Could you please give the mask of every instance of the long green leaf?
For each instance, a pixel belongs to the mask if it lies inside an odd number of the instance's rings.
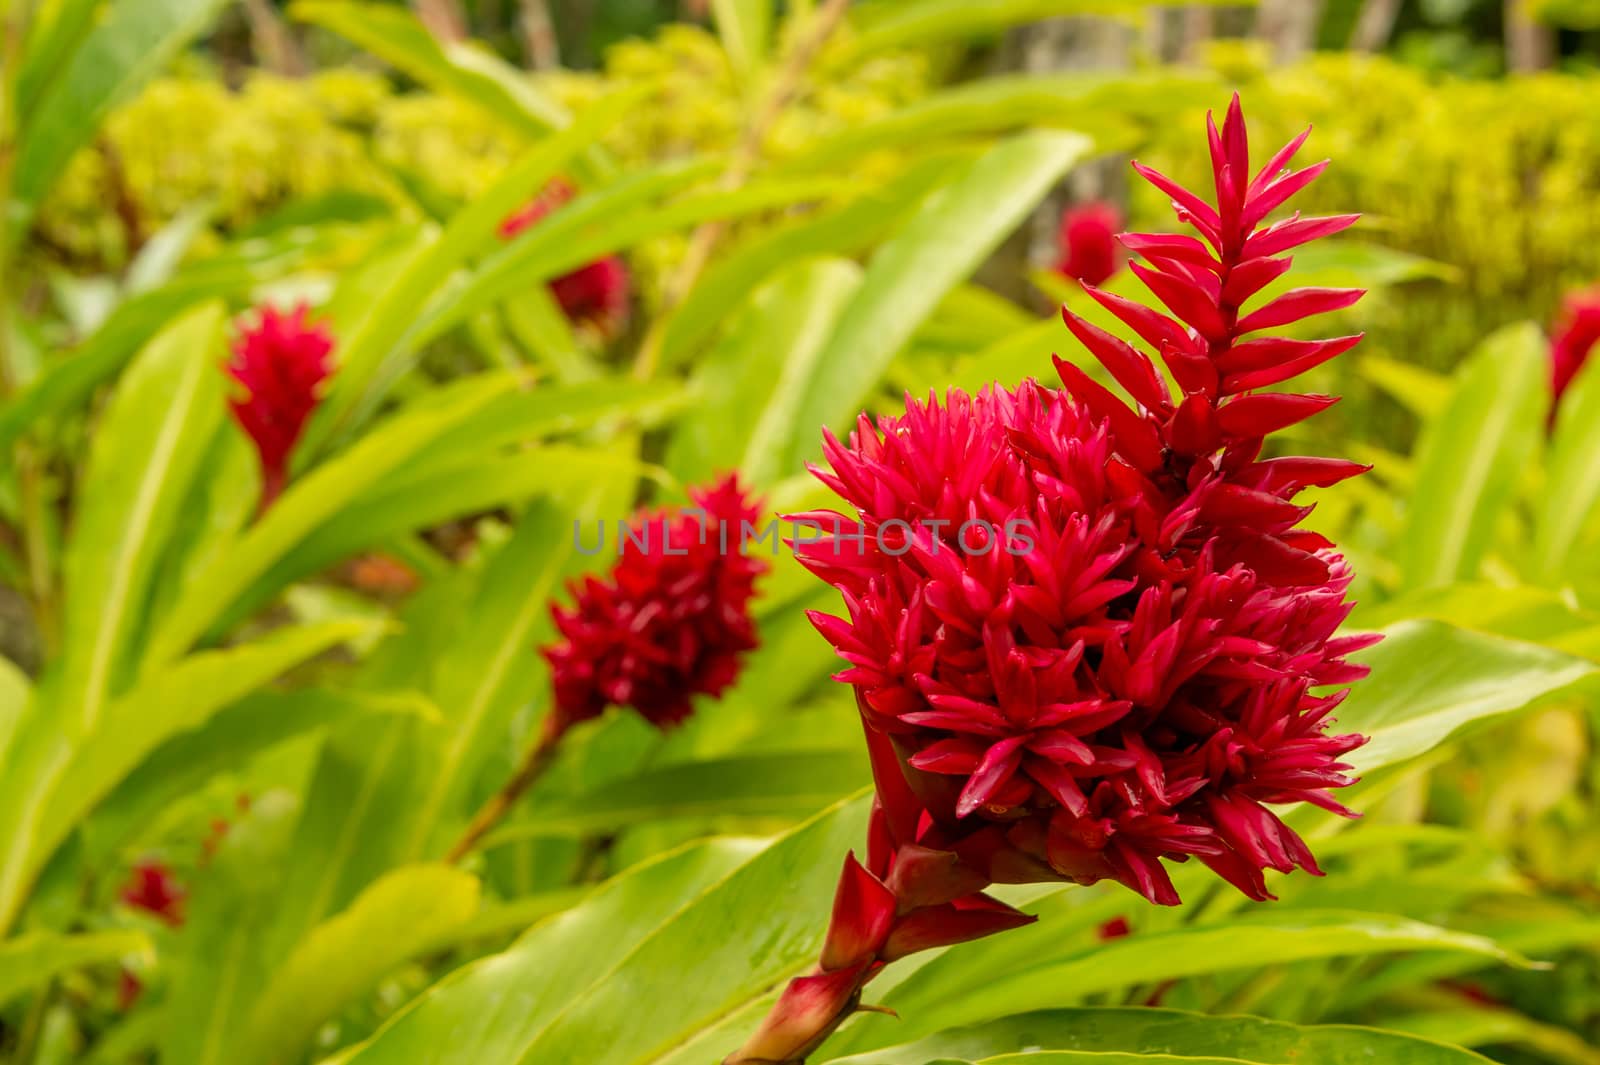
[[[734,69],[744,78],[750,78],[764,60],[771,28],[772,6],[767,0],[711,0],[713,18],[724,48]]]
[[[858,789],[871,778],[863,751],[794,751],[691,762],[648,770],[631,778],[610,782],[590,793],[533,806],[527,816],[509,824],[492,838],[492,844],[545,836],[584,835],[615,830],[651,821],[686,818],[716,818],[720,821],[806,816]]]
[[[292,1060],[308,1044],[317,1027],[371,987],[390,970],[410,958],[433,948],[472,917],[479,904],[480,884],[474,876],[445,865],[416,865],[401,868],[374,882],[349,908],[313,929],[275,973],[255,1009],[248,1030],[238,1033],[231,1060],[246,1065],[271,1065]]]
[[[669,469],[686,484],[702,480],[732,464],[751,483],[762,486],[780,477],[781,451],[796,434],[797,408],[838,316],[860,284],[861,270],[849,261],[826,259],[801,262],[759,289],[733,317],[727,333],[700,366],[694,380],[701,398],[699,416],[681,423],[666,456]]]
[[[66,972],[87,966],[108,963],[130,955],[149,953],[150,943],[143,933],[131,930],[64,935],[47,932],[36,932],[0,942],[0,1005],[5,1005],[9,1000]]]
[[[1548,388],[1547,353],[1542,335],[1531,325],[1511,326],[1487,339],[1461,371],[1455,390],[1440,415],[1427,426],[1419,446],[1415,490],[1407,505],[1407,519],[1398,550],[1398,559],[1407,589],[1427,588],[1474,576],[1514,493],[1517,479],[1539,442]]]
[[[1152,3],[1180,3],[1186,0],[987,0],[983,3],[972,3],[967,0],[879,0],[859,6],[851,18],[859,32],[849,41],[852,55],[867,56],[895,49],[996,34],[1012,26],[1058,17],[1088,15],[1122,15],[1139,18]],[[1230,0],[1201,0],[1206,3],[1223,4]]]
[[[14,177],[16,197],[25,204],[35,205],[51,187],[74,153],[92,139],[110,110],[158,73],[180,49],[207,27],[223,5],[219,0],[113,0],[107,13],[74,54],[66,71],[45,90],[36,107],[26,114],[19,146]]]
[[[1368,734],[1370,742],[1348,756],[1359,772],[1367,772],[1423,754],[1473,722],[1520,709],[1597,672],[1593,663],[1543,647],[1463,630],[1435,621],[1410,621],[1388,629],[1384,641],[1359,656],[1372,670],[1370,677],[1356,684],[1338,713],[1340,730]]]
[[[207,440],[223,417],[223,309],[209,303],[177,320],[153,340],[131,367],[96,432],[84,477],[84,490],[64,563],[66,591],[62,683],[55,691],[55,704],[86,733],[94,729],[124,676],[126,640],[141,615],[159,555],[186,499]]]
[[[466,379],[434,394],[422,409],[400,413],[363,437],[354,447],[321,465],[292,485],[278,500],[265,516],[239,539],[234,548],[198,573],[158,631],[146,659],[153,663],[168,662],[195,643],[249,586],[289,551],[359,495],[427,449],[438,437],[462,424],[516,385],[511,377],[495,375]]]
[[[414,1000],[362,1048],[348,1058],[344,1065],[411,1065],[422,1060],[434,1065],[478,1065],[517,1062],[540,1033],[572,1010],[580,996],[626,964],[638,946],[670,925],[684,907],[696,908],[758,849],[748,842],[723,839],[681,850],[629,870],[598,889],[579,906],[536,925],[510,949],[463,968]],[[642,1001],[630,1004],[627,1025],[608,1022],[613,1032],[635,1027],[641,1019],[631,1013]],[[848,818],[850,831],[859,831],[861,818]],[[823,849],[803,856],[823,858]],[[768,861],[768,876],[779,875]]]
[[[1088,151],[1088,139],[1072,134],[1043,132],[1016,137],[989,150],[955,180],[928,196],[903,229],[874,255],[861,286],[839,320],[817,360],[817,371],[808,381],[794,418],[795,432],[781,452],[783,468],[797,469],[820,451],[820,427],[840,428],[855,415],[894,357],[924,317],[999,244],[1050,186]]]
[[[1198,1047],[1248,1065],[1371,1065],[1486,1065],[1487,1060],[1472,1052],[1405,1035],[1352,1026],[1301,1026],[1249,1017],[1216,1017],[1152,1008],[1110,1008],[1106,1009],[1063,1009],[1021,1014],[971,1028],[953,1030],[913,1043],[845,1058],[828,1057],[826,1047],[816,1062],[832,1061],[840,1065],[925,1065],[938,1059],[983,1059],[1028,1048],[1054,1048],[1111,1054],[1146,1053],[1177,1053],[1179,1062],[1188,1048]]]
[[[948,965],[929,965],[893,989],[881,1002],[901,1015],[899,1022],[874,1017],[859,1023],[836,1041],[839,1052],[855,1050],[952,1025],[978,1023],[1015,1012],[1067,1004],[1087,994],[1205,974],[1330,957],[1347,957],[1423,950],[1466,951],[1525,966],[1527,961],[1484,938],[1386,914],[1287,909],[1273,910],[1213,926],[1189,926],[1135,935],[1108,942],[1092,942],[1048,961],[1005,973],[970,969],[960,981],[960,952],[951,952]]]
[[[472,202],[455,215],[441,233],[414,255],[341,347],[339,371],[333,387],[308,429],[305,447],[310,454],[339,438],[375,410],[397,378],[410,366],[410,352],[416,340],[416,313],[468,258],[493,246],[502,220],[562,172],[576,154],[593,143],[618,120],[637,99],[637,92],[615,93],[595,103],[573,124],[538,143]]]

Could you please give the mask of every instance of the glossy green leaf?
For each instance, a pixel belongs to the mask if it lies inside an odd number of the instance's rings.
[[[240,1033],[232,1061],[263,1065],[292,1060],[308,1043],[319,1025],[376,984],[387,972],[408,959],[436,947],[471,918],[479,905],[480,887],[476,877],[443,864],[406,866],[378,879],[344,911],[316,927],[277,969],[254,1011],[248,1031]]]
[[[1338,710],[1338,729],[1369,735],[1369,743],[1348,756],[1359,772],[1367,772],[1423,754],[1471,723],[1517,710],[1596,673],[1595,664],[1548,648],[1454,628],[1438,621],[1408,621],[1387,630],[1385,640],[1358,657],[1372,668],[1371,676],[1353,686],[1349,698]]]
[[[140,619],[158,557],[185,504],[207,440],[223,417],[223,309],[210,303],[178,319],[151,342],[131,366],[96,431],[84,477],[84,489],[64,562],[66,594],[62,680],[52,701],[84,731],[93,730],[126,676],[128,635]]]
[[[913,1043],[845,1058],[828,1058],[826,1047],[816,1062],[832,1061],[840,1065],[922,1065],[943,1058],[978,1060],[1028,1049],[1059,1048],[1091,1053],[1122,1054],[1134,1053],[1183,1055],[1199,1048],[1248,1065],[1362,1065],[1486,1065],[1487,1060],[1474,1053],[1418,1038],[1374,1029],[1340,1025],[1302,1026],[1250,1017],[1217,1017],[1153,1008],[1110,1008],[1102,1009],[1062,1009],[1020,1014],[979,1026],[950,1031]]]
[[[491,844],[552,835],[582,835],[615,830],[653,820],[688,818],[716,818],[720,821],[805,816],[865,786],[871,779],[864,751],[790,751],[689,762],[647,770],[639,775],[608,783],[590,793],[532,806],[526,815],[494,834]]]
[[[554,1023],[571,1014],[581,998],[627,966],[642,947],[672,927],[686,907],[696,909],[743,870],[764,865],[761,857],[785,845],[756,854],[760,846],[744,841],[721,839],[674,852],[631,869],[600,887],[583,904],[534,926],[508,950],[462,968],[413,1000],[365,1045],[345,1060],[345,1065],[411,1065],[422,1060],[434,1065],[478,1065],[525,1060],[528,1048]],[[635,1012],[647,1003],[634,998],[624,1006],[627,1025],[618,1025],[614,1014],[607,1023],[612,1033],[634,1028],[644,1020]],[[675,995],[661,995],[655,1004],[670,1009]],[[677,960],[675,987],[683,987],[681,954]],[[848,827],[859,832],[861,818],[856,816]],[[843,841],[812,839],[813,844]],[[803,858],[822,857],[808,851]],[[589,1065],[601,1065],[597,1055]]]
[[[403,412],[385,421],[348,450],[321,465],[290,486],[261,519],[240,537],[232,549],[197,574],[158,631],[146,659],[151,662],[169,661],[195,643],[248,587],[304,538],[342,510],[349,500],[368,490],[428,448],[439,436],[461,425],[514,387],[515,380],[506,376],[490,375],[460,381],[436,391],[421,409]]]
[[[820,427],[842,428],[857,413],[899,349],[906,342],[922,319],[999,244],[1051,185],[1089,150],[1088,139],[1073,134],[1040,132],[1016,137],[992,148],[950,182],[925,198],[918,212],[873,256],[859,289],[841,315],[817,361],[792,420],[796,430],[781,451],[781,467],[797,469],[820,452]]]
[[[442,231],[413,254],[338,349],[339,369],[331,389],[308,428],[304,446],[309,454],[337,442],[374,411],[397,379],[411,366],[419,310],[471,256],[485,252],[499,242],[498,230],[505,217],[526,202],[531,194],[560,174],[577,154],[597,141],[637,100],[637,91],[624,91],[596,101],[572,125],[544,139],[505,170],[492,185],[454,215]]]
[[[1430,588],[1475,575],[1515,490],[1517,479],[1539,443],[1548,391],[1548,355],[1542,334],[1531,325],[1510,326],[1487,339],[1463,367],[1448,403],[1426,429],[1419,444],[1415,490],[1407,503],[1406,525],[1397,551],[1406,588]]]
[[[114,962],[127,956],[149,953],[150,943],[142,931],[118,930],[69,935],[41,932],[28,933],[16,938],[0,941],[0,1005],[4,1005],[20,994],[43,985],[54,977],[75,969]]]
[[[1213,926],[1187,926],[1085,945],[1009,972],[961,969],[959,952],[951,952],[948,965],[930,965],[893,989],[880,1002],[899,1013],[901,1021],[868,1017],[837,1038],[839,1051],[858,1049],[956,1024],[977,1023],[1021,1010],[1042,1009],[1077,1000],[1087,994],[1205,974],[1314,959],[1426,950],[1465,951],[1524,966],[1528,962],[1485,938],[1387,914],[1290,909],[1269,909]]]

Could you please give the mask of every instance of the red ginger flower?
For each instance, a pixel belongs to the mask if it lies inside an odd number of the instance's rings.
[[[562,641],[542,651],[554,670],[555,711],[547,724],[548,735],[557,735],[575,722],[598,716],[609,705],[630,706],[657,727],[668,728],[689,716],[694,694],[719,695],[737,679],[745,653],[758,645],[750,607],[756,578],[767,570],[768,564],[742,554],[742,527],[755,521],[760,509],[731,475],[711,487],[690,492],[695,509],[652,512],[636,520],[619,538],[620,559],[606,578],[590,577],[570,588],[576,601],[572,609],[551,608]]]
[[[1558,402],[1595,347],[1600,343],[1600,285],[1590,289],[1568,295],[1563,302],[1562,311],[1555,324],[1551,344],[1553,395]]]
[[[1067,326],[1137,402],[1133,408],[1059,358],[1060,391],[1033,383],[908,403],[905,415],[861,420],[846,445],[828,434],[821,479],[856,508],[859,519],[824,511],[798,517],[824,534],[795,544],[801,562],[843,593],[847,617],[811,616],[850,667],[836,678],[855,687],[877,786],[867,868],[848,862],[822,959],[814,973],[794,981],[730,1065],[801,1061],[858,1005],[862,987],[887,962],[912,950],[968,940],[1031,920],[980,892],[993,882],[1118,880],[1158,904],[1179,901],[1162,861],[1198,858],[1254,899],[1270,898],[1262,871],[1318,870],[1308,847],[1268,806],[1305,801],[1346,814],[1329,790],[1351,783],[1341,758],[1364,740],[1325,732],[1344,691],[1321,693],[1365,674],[1345,658],[1375,638],[1333,635],[1347,615],[1348,568],[1326,540],[1295,527],[1308,510],[1291,502],[1303,487],[1332,485],[1365,469],[1340,459],[1260,458],[1265,436],[1331,404],[1330,397],[1255,392],[1347,350],[1358,338],[1303,342],[1246,335],[1353,303],[1360,292],[1297,288],[1243,316],[1241,306],[1290,265],[1278,253],[1351,224],[1353,216],[1260,223],[1326,165],[1283,173],[1302,135],[1250,179],[1243,121],[1236,97],[1221,131],[1210,128],[1218,206],[1139,166],[1202,237],[1128,234],[1122,243],[1147,261],[1131,267],[1176,317],[1085,287],[1164,359],[1182,395],[1174,397],[1148,355],[1067,312]]]
[[[621,331],[628,318],[631,289],[630,275],[620,257],[612,255],[603,257],[555,279],[549,283],[549,290],[571,322],[592,325],[602,336],[613,337]],[[501,239],[511,240],[572,200],[577,192],[569,182],[557,180],[551,182],[541,194],[505,219],[498,228]]]
[[[1116,208],[1107,203],[1097,201],[1069,208],[1062,213],[1057,236],[1058,258],[1056,272],[1086,284],[1099,285],[1115,275],[1120,267],[1122,256],[1116,242],[1117,231],[1121,228],[1122,220]]]
[[[158,861],[150,860],[135,865],[129,880],[122,890],[120,898],[128,906],[148,912],[175,928],[184,922],[183,906],[186,898],[186,893],[166,865]]]
[[[325,324],[308,322],[308,308],[302,303],[286,314],[267,306],[260,309],[257,322],[241,332],[233,347],[233,358],[227,367],[228,374],[245,387],[246,395],[230,400],[231,412],[257,448],[262,472],[262,505],[269,505],[287,484],[289,458],[320,398],[319,388],[334,370],[330,358],[334,342]]]

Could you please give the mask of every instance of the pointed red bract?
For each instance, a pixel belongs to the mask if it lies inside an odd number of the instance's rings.
[[[240,330],[227,371],[246,391],[229,402],[233,415],[257,449],[262,475],[262,505],[271,504],[287,484],[290,457],[321,397],[321,387],[334,370],[331,360],[334,341],[326,325],[309,321],[309,308],[302,303],[286,314],[268,306],[260,309],[255,322]]]
[[[758,644],[750,606],[756,580],[769,565],[743,552],[745,529],[754,530],[760,509],[731,475],[711,487],[690,492],[694,508],[648,513],[635,520],[609,549],[604,527],[598,531],[599,547],[622,552],[606,577],[591,577],[569,588],[576,603],[571,608],[551,607],[561,639],[542,651],[552,666],[555,707],[548,727],[556,732],[602,713],[610,705],[631,707],[656,726],[666,729],[688,717],[694,695],[719,695],[736,681],[746,654]]]

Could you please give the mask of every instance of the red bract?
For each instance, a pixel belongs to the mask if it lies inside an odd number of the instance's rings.
[[[551,281],[548,288],[571,322],[589,324],[607,338],[619,334],[628,319],[631,282],[626,266],[619,257],[612,255],[597,259]],[[502,239],[512,239],[544,219],[576,196],[576,190],[567,181],[557,180],[550,183],[538,197],[506,218],[498,228]]]
[[[1057,240],[1058,253],[1057,272],[1086,284],[1100,285],[1114,275],[1120,267],[1121,254],[1117,242],[1117,233],[1122,224],[1121,216],[1114,206],[1102,202],[1093,202],[1065,209],[1060,219]]]
[[[1064,389],[1025,384],[910,403],[904,416],[861,421],[846,445],[829,436],[821,479],[855,507],[860,520],[827,513],[806,516],[842,533],[799,548],[802,562],[844,593],[846,618],[817,615],[817,626],[845,659],[869,732],[886,738],[927,822],[917,842],[955,852],[993,881],[1117,879],[1158,904],[1179,901],[1162,861],[1199,858],[1253,899],[1270,898],[1262,870],[1318,869],[1309,850],[1269,807],[1304,801],[1344,813],[1329,791],[1351,782],[1341,761],[1363,738],[1325,732],[1343,691],[1319,692],[1364,674],[1344,658],[1372,638],[1333,636],[1349,611],[1347,566],[1323,538],[1297,528],[1308,509],[1292,501],[1305,486],[1333,484],[1365,468],[1335,459],[1261,458],[1264,437],[1329,405],[1331,397],[1258,392],[1352,347],[1358,337],[1309,342],[1260,336],[1259,331],[1353,303],[1358,290],[1294,289],[1246,313],[1241,307],[1288,266],[1276,253],[1348,225],[1354,218],[1263,220],[1325,165],[1283,172],[1302,136],[1251,177],[1237,98],[1221,130],[1210,127],[1217,205],[1136,164],[1201,236],[1128,235],[1123,242],[1146,261],[1129,265],[1173,314],[1085,287],[1163,359],[1179,389],[1175,396],[1146,353],[1068,312],[1066,325],[1136,402],[1131,407],[1070,362],[1056,360]]]
[[[308,308],[303,304],[284,314],[271,307],[261,307],[255,324],[244,329],[235,342],[227,372],[246,389],[245,395],[230,400],[232,414],[257,448],[262,472],[262,506],[272,503],[287,483],[289,458],[320,398],[319,387],[332,373],[331,353],[335,342],[324,324],[308,322]]]
[[[1552,370],[1552,391],[1557,402],[1600,341],[1600,285],[1587,290],[1571,294],[1563,301],[1562,311],[1554,326],[1551,344]]]
[[[1292,501],[1304,487],[1331,485],[1365,468],[1339,459],[1260,458],[1265,436],[1328,406],[1330,397],[1255,392],[1347,350],[1357,338],[1307,342],[1246,335],[1352,303],[1360,292],[1298,288],[1243,314],[1242,306],[1289,266],[1277,253],[1348,225],[1353,217],[1262,222],[1324,167],[1283,172],[1302,136],[1250,177],[1243,120],[1236,97],[1221,131],[1210,126],[1216,205],[1141,166],[1201,237],[1130,234],[1122,242],[1146,261],[1131,267],[1176,317],[1085,287],[1168,364],[1176,396],[1146,353],[1069,313],[1067,326],[1135,401],[1132,407],[1070,363],[1057,359],[1063,390],[1033,383],[907,403],[904,415],[861,420],[846,444],[828,434],[820,478],[855,508],[855,518],[824,511],[794,517],[812,531],[795,539],[800,561],[843,593],[845,618],[813,613],[813,622],[851,667],[837,676],[854,687],[877,785],[866,867],[848,861],[822,957],[814,973],[791,982],[764,1023],[727,1065],[800,1062],[858,1005],[863,986],[884,964],[911,951],[980,937],[1030,920],[981,893],[992,883],[1116,879],[1157,904],[1179,902],[1163,862],[1198,858],[1253,899],[1270,898],[1263,870],[1317,869],[1308,847],[1269,807],[1305,801],[1346,814],[1330,790],[1351,783],[1341,758],[1364,739],[1325,731],[1345,691],[1327,691],[1365,674],[1345,657],[1375,639],[1333,635],[1347,615],[1348,568],[1326,540],[1296,527],[1308,510]]]
[[[147,912],[175,927],[184,923],[183,909],[186,893],[166,865],[154,860],[135,864],[128,882],[119,896],[125,904]]]
[[[668,728],[689,715],[694,694],[719,695],[737,679],[744,655],[758,644],[749,607],[757,577],[767,570],[767,564],[742,553],[743,528],[754,525],[759,508],[731,475],[710,488],[690,492],[695,509],[653,512],[638,519],[619,538],[620,557],[607,577],[589,577],[571,589],[576,602],[572,609],[551,608],[563,640],[542,651],[554,670],[555,710],[547,727],[555,735],[575,722],[599,715],[609,705],[632,707],[657,727]]]

